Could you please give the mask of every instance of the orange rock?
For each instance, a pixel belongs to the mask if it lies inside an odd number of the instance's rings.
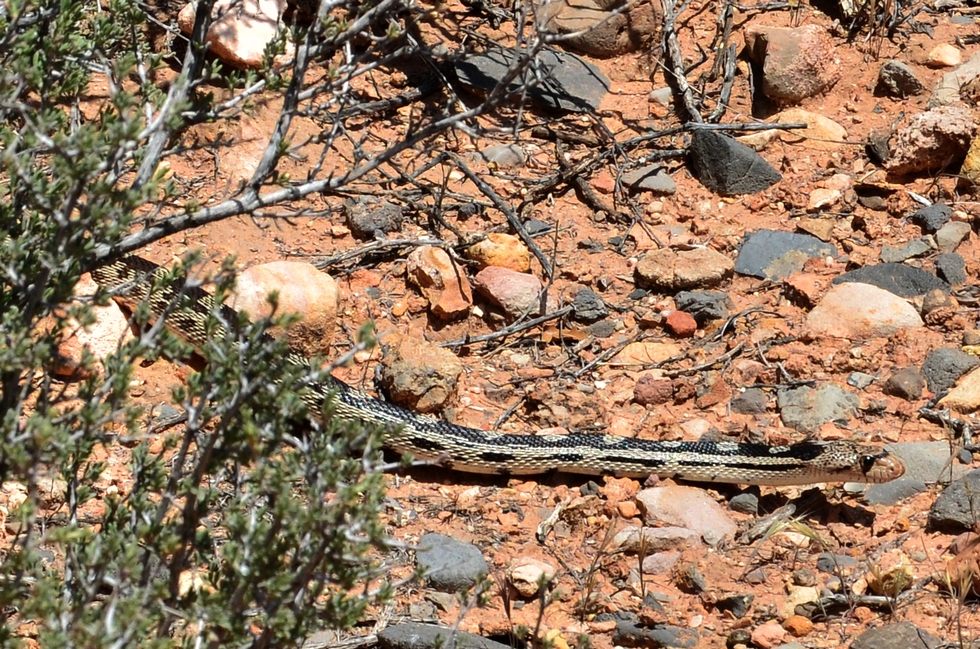
[[[465,253],[466,257],[480,264],[481,269],[490,266],[497,266],[523,273],[530,271],[530,252],[524,243],[516,236],[503,233],[489,233],[485,239],[469,247]]]
[[[472,290],[465,274],[455,263],[443,249],[431,246],[423,246],[416,249],[408,256],[407,271],[409,280],[418,287],[429,303],[431,313],[441,319],[448,320],[468,312],[473,301]]]

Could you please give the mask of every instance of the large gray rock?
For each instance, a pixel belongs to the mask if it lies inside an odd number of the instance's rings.
[[[510,84],[508,90],[517,96],[523,88],[529,86],[528,95],[532,102],[548,109],[572,112],[588,112],[597,110],[610,85],[608,78],[594,65],[573,54],[549,49],[540,52],[534,64]],[[491,48],[485,52],[469,56],[456,63],[458,77],[462,83],[475,89],[488,92],[494,89],[517,61],[516,55],[512,50],[501,48]]]
[[[746,235],[735,262],[735,271],[740,274],[774,280],[783,279],[802,269],[804,264],[808,259],[816,257],[836,257],[837,251],[834,246],[809,235],[789,232],[763,229]]]
[[[416,554],[417,563],[429,585],[439,591],[452,593],[472,587],[489,574],[489,566],[479,549],[471,544],[462,542],[440,534],[430,533],[424,535],[419,541]]]

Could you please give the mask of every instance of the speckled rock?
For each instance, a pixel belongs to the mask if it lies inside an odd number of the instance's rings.
[[[388,351],[382,362],[381,383],[393,402],[418,412],[427,413],[437,412],[445,407],[455,392],[458,379],[463,370],[461,362],[451,351],[437,346],[420,337],[408,336],[390,336],[384,341]]]
[[[733,273],[734,264],[728,257],[709,248],[698,248],[687,250],[676,251],[666,248],[651,252],[640,259],[635,268],[635,275],[638,286],[676,291],[691,288],[704,288],[719,284]]]
[[[278,292],[278,304],[277,313],[297,313],[303,318],[289,327],[285,333],[288,346],[298,353],[308,356],[329,356],[340,303],[340,292],[336,282],[327,274],[304,262],[278,261],[250,267],[238,274],[235,292],[228,301],[230,307],[249,313],[253,319],[267,316],[272,312],[267,296],[274,291]],[[276,336],[282,335],[281,331],[274,329],[269,332]]]

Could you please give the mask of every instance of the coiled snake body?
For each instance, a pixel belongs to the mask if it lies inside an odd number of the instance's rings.
[[[327,399],[334,395],[334,415],[381,425],[386,429],[386,446],[397,452],[467,472],[521,475],[560,471],[583,474],[644,478],[652,474],[693,481],[765,485],[810,484],[820,482],[887,482],[904,474],[904,465],[883,449],[845,441],[812,441],[783,446],[727,442],[689,442],[655,441],[597,434],[539,435],[499,434],[461,426],[410,411],[377,399],[331,377],[307,390],[305,397],[313,413],[319,413]],[[207,338],[205,323],[214,305],[211,294],[181,281],[163,282],[166,270],[138,256],[125,256],[92,271],[93,278],[127,309],[133,310],[141,303],[147,303],[155,317],[165,317],[168,329],[199,350]],[[291,352],[284,361],[315,370],[307,358]],[[237,311],[220,305],[224,322],[237,322]],[[181,293],[190,306],[174,308],[174,298]]]

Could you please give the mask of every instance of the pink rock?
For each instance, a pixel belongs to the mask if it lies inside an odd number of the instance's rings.
[[[278,291],[278,314],[295,313],[302,316],[302,320],[292,325],[285,333],[289,347],[298,353],[308,356],[320,355],[327,356],[330,349],[340,303],[340,293],[336,282],[329,276],[310,264],[290,261],[278,261],[251,267],[239,273],[235,293],[228,301],[230,307],[249,313],[252,319],[269,316],[272,311],[266,297],[273,291]],[[274,329],[269,333],[281,335],[281,331]]]
[[[915,309],[908,302],[889,292],[874,286],[858,283],[843,283],[831,289],[807,317],[804,330],[806,336],[813,338],[822,337],[842,338],[855,341],[880,337],[889,337],[903,329],[923,327],[923,323]]]
[[[664,322],[665,327],[676,336],[680,338],[685,338],[693,336],[697,330],[697,323],[693,316],[683,311],[675,310],[667,313]]]
[[[765,649],[770,649],[781,644],[786,636],[786,630],[775,620],[771,620],[753,630],[750,637],[753,645]]]
[[[91,326],[84,329],[76,320],[70,320],[57,349],[57,354],[53,360],[52,372],[64,377],[80,378],[84,376],[81,361],[85,348],[100,362],[119,349],[120,345],[132,338],[128,318],[114,302],[110,302],[106,307],[93,307],[96,322]],[[81,296],[91,296],[95,294],[97,286],[89,275],[84,275],[75,287],[75,294]],[[38,331],[49,330],[55,324],[53,319],[46,318],[38,324]]]
[[[509,269],[495,266],[489,266],[478,273],[474,278],[474,285],[478,292],[494,304],[500,307],[511,317],[518,317],[525,313],[536,315],[541,314],[541,294],[543,287],[540,281],[533,275],[515,272]],[[549,312],[557,309],[557,301],[553,295],[548,295],[546,308]]]
[[[472,303],[472,290],[465,274],[442,248],[430,246],[422,246],[412,251],[407,260],[407,274],[410,281],[417,286],[429,303],[431,312],[440,319],[447,320],[467,313]]]
[[[279,27],[279,20],[286,7],[286,0],[219,0],[212,8],[212,22],[207,33],[206,40],[212,52],[222,60],[237,68],[261,68],[266,45],[276,37]],[[197,5],[193,2],[185,5],[178,15],[178,26],[186,34],[190,34],[193,29]]]
[[[737,525],[721,505],[709,497],[704,490],[685,486],[666,486],[642,490],[637,495],[636,499],[644,515],[644,522],[651,523],[658,522],[662,524],[682,527],[699,533],[707,544],[716,545],[737,531]]]

